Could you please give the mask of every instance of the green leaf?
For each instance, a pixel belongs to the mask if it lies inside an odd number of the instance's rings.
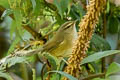
[[[79,21],[81,17],[77,11],[76,12],[77,8],[76,5],[72,5],[71,9],[70,14],[71,15],[73,19],[78,19]],[[80,10],[80,7],[79,8]]]
[[[96,34],[94,34],[91,40],[91,43],[99,50],[110,50],[111,48],[108,42],[104,39],[103,38]]]
[[[33,8],[33,12],[35,10],[36,6],[36,1],[35,0],[31,0]]]
[[[41,12],[40,13],[41,8],[40,5],[41,5],[39,0],[36,0],[36,6],[34,12],[36,16],[40,14]]]
[[[22,35],[23,34],[22,30],[23,31],[21,27],[22,23],[22,15],[20,11],[20,9],[15,9],[13,10],[14,18],[16,19],[12,20],[12,23],[10,29],[10,37],[12,41],[14,32],[19,33],[19,31]],[[18,28],[18,32],[17,30]]]
[[[94,61],[95,61],[104,57],[115,54],[120,53],[120,50],[107,50],[109,51],[104,51],[95,53],[87,57],[82,60],[81,65],[86,64],[84,63],[88,63]]]
[[[53,75],[52,73],[50,80],[60,80],[60,74],[56,73],[54,73]]]
[[[32,71],[33,73],[32,77],[33,75],[33,80],[36,80],[36,71],[33,67]]]
[[[59,63],[57,58],[48,53],[45,53],[44,55],[48,60],[51,65],[52,69],[56,70],[57,68],[57,66]]]
[[[80,19],[82,19],[82,18],[85,14],[85,12],[82,6],[78,3],[76,6],[77,10],[77,11],[79,14],[80,15]]]
[[[71,0],[60,0],[60,4],[62,12],[62,15],[68,7],[69,1]]]
[[[70,1],[69,1],[67,9],[69,9],[67,11],[67,15],[70,13],[71,7]]]
[[[10,67],[18,63],[22,63],[26,61],[26,58],[24,57],[15,57],[17,56],[10,58],[5,61],[5,65],[6,63],[8,67]]]
[[[95,78],[93,79],[91,80],[105,80],[107,79]]]
[[[20,9],[14,9],[14,15],[16,23],[16,27],[21,27],[22,23],[22,15]]]
[[[118,21],[117,17],[113,17],[113,16],[109,18],[109,32],[113,34],[118,32],[119,20]]]
[[[7,53],[8,54],[10,54],[14,49],[16,45],[20,40],[20,37],[17,36],[12,43]]]
[[[70,1],[72,0],[59,0],[61,1],[57,0],[54,0],[53,4],[57,7],[58,11],[58,12],[63,20],[63,15],[66,10],[68,9],[68,14],[70,10]]]
[[[7,73],[1,72],[0,70],[0,77],[2,77],[8,80],[13,80],[11,76]]]
[[[0,0],[0,5],[5,8],[9,8],[9,5],[8,0]]]
[[[16,30],[16,23],[13,19],[12,22],[10,29],[10,35],[11,41],[13,38],[13,34]]]
[[[59,15],[60,13],[61,18],[63,18],[63,15],[61,5],[59,1],[58,0],[54,0],[53,3],[57,8],[58,10]]]
[[[108,0],[107,2],[107,6],[106,13],[109,13],[110,9],[110,1]]]
[[[113,62],[108,68],[107,70],[106,77],[110,75],[111,74],[118,72],[120,72],[120,64],[119,64],[115,62]]]
[[[21,39],[21,35],[22,37],[24,33],[24,29],[22,27],[22,21],[23,19],[21,11],[19,8],[15,8],[17,9],[14,9],[14,14],[16,26],[16,30],[15,33],[16,31],[16,36],[20,37]]]
[[[70,80],[79,80],[74,77],[64,72],[60,71],[50,71],[46,73],[45,76],[50,73],[58,73],[66,77]]]
[[[119,74],[120,73],[111,75],[104,80],[120,80],[120,78]]]
[[[10,57],[8,56],[2,59],[3,61],[1,61],[2,64],[0,65],[0,71],[3,71],[4,72],[4,70],[6,69],[6,67],[9,68],[12,66],[18,63],[23,63],[24,62],[24,63],[27,63],[27,58],[26,57],[17,57],[18,56]],[[3,62],[4,61],[4,62]]]

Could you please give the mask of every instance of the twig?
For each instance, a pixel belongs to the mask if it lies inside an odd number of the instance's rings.
[[[104,11],[103,16],[103,38],[106,38],[107,31],[106,33],[107,30],[106,28],[107,22],[106,17],[106,13]]]
[[[55,11],[58,9],[52,4],[48,3],[44,0],[43,0],[45,5],[46,6],[52,10]]]
[[[8,59],[16,56],[17,57],[29,56],[39,53],[41,50],[41,48],[37,49],[31,50],[22,50],[15,52],[14,53],[7,56],[0,60],[0,65],[4,64],[6,61]]]
[[[97,74],[94,74],[89,76],[82,79],[79,80],[90,80],[94,78],[105,76],[105,73],[101,73]]]
[[[41,33],[36,32],[36,31],[27,25],[24,25],[23,28],[29,32],[35,39],[41,39],[42,36]]]
[[[106,15],[105,10],[103,13],[103,37],[105,40],[106,36],[107,32],[105,31],[107,31],[106,24],[107,26]],[[106,64],[105,61],[106,58],[104,58],[106,57],[102,58],[102,72],[105,72],[106,71],[105,64]]]

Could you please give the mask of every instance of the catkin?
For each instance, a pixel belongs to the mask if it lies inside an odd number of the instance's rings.
[[[74,46],[73,45],[73,49],[72,54],[68,60],[69,65],[65,67],[64,73],[65,72],[77,78],[79,78],[79,77],[81,70],[80,63],[86,55],[86,51],[88,50],[89,44],[92,37],[93,33],[95,29],[95,27],[98,22],[101,11],[103,11],[103,8],[106,2],[105,0],[90,0],[89,3],[89,5],[87,5],[87,12],[85,16],[83,18],[79,24],[80,29],[79,30],[78,35],[78,39],[74,42],[76,42]],[[68,79],[64,77],[63,80],[68,80]]]

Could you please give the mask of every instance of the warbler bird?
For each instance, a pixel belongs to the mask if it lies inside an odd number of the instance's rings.
[[[74,40],[75,41],[77,37],[77,33],[75,25],[76,21],[68,21],[66,22],[60,26],[60,27],[54,36],[43,45],[42,48],[41,48],[37,51],[40,51],[42,53],[43,52],[47,52],[54,56],[58,58],[63,57],[61,58],[66,57],[68,57],[72,52],[72,48],[74,44]]]

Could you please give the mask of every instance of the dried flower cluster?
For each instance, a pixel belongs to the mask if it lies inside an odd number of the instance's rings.
[[[87,12],[86,14],[81,21],[79,25],[80,28],[78,34],[78,40],[77,38],[74,48],[73,46],[73,51],[71,56],[68,60],[69,65],[65,68],[64,72],[65,72],[74,76],[78,78],[80,73],[81,68],[80,65],[81,60],[85,57],[87,49],[88,49],[90,41],[92,37],[92,35],[94,31],[96,25],[99,19],[100,14],[103,9],[103,7],[106,2],[105,0],[90,0],[89,5],[87,5]],[[66,78],[62,79],[65,80],[69,80]]]

